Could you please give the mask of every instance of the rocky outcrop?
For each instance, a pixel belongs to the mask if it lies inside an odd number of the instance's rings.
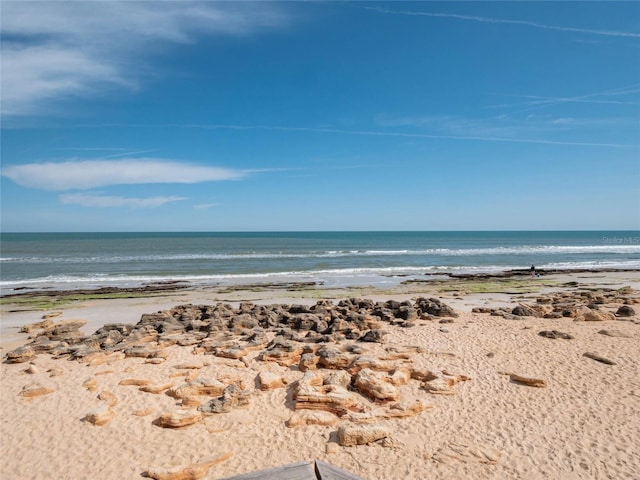
[[[485,307],[474,307],[471,312],[478,313],[486,313],[508,319],[518,319],[524,317],[553,318],[573,318],[579,321],[607,321],[635,316],[635,310],[629,305],[640,303],[640,297],[639,292],[629,287],[619,289],[598,288],[590,289],[572,289],[568,291],[553,292],[535,298],[535,304],[529,304],[521,303],[512,308],[504,307],[493,308]],[[576,287],[572,284],[567,286]]]
[[[389,378],[388,374],[378,372],[368,369],[363,369],[355,376],[354,386],[364,395],[370,399],[384,401],[393,401],[398,400],[400,393],[398,389],[393,385]]]
[[[260,351],[259,360],[272,361],[284,366],[299,364],[303,355],[316,352],[311,346],[318,343],[337,342],[347,339],[365,342],[382,343],[385,332],[381,327],[386,324],[410,327],[419,319],[457,316],[453,309],[436,298],[419,298],[414,302],[376,302],[365,299],[351,298],[334,304],[323,300],[313,305],[258,305],[248,302],[242,303],[236,308],[222,302],[212,305],[180,305],[168,310],[151,314],[144,314],[136,325],[114,323],[105,325],[89,336],[81,335],[80,329],[87,323],[83,320],[69,320],[53,323],[50,319],[25,327],[36,335],[32,342],[7,354],[5,359],[9,364],[29,361],[43,351],[56,356],[88,361],[105,362],[116,358],[95,354],[119,352],[127,357],[158,359],[167,357],[163,349],[172,345],[194,346],[195,351],[233,359],[242,359],[252,352]],[[327,350],[318,353],[318,363],[325,368],[342,368],[353,359],[346,353]],[[315,368],[313,357],[308,357],[302,362],[303,368]]]

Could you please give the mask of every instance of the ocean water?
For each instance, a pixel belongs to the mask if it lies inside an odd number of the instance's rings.
[[[497,272],[529,267],[533,264],[542,269],[623,268],[640,270],[640,231],[541,232],[282,232],[218,233],[3,233],[0,237],[0,287],[2,295],[28,289],[61,289],[138,286],[169,281],[184,281],[194,285],[207,285],[307,281],[320,282],[326,286],[369,285],[384,286],[396,284],[407,278],[429,278],[426,274]]]

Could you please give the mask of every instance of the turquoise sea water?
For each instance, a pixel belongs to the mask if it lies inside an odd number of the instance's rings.
[[[425,274],[451,272],[458,273],[495,272],[527,267],[572,269],[593,268],[640,268],[640,232],[636,231],[536,232],[266,232],[232,233],[3,233],[0,238],[0,287],[5,295],[17,288],[87,288],[105,286],[136,286],[175,280],[197,284],[231,284],[288,281],[316,281],[328,286],[361,285],[392,285],[407,277],[424,278]]]

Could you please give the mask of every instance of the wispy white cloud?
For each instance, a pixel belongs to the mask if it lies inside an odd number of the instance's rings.
[[[623,31],[590,29],[567,26],[550,25],[524,20],[504,19],[478,16],[444,13],[413,11],[392,10],[380,7],[360,7],[362,8],[379,12],[385,14],[447,18],[485,23],[521,25],[541,29],[588,34],[619,37],[640,38],[640,33]]]
[[[112,185],[135,184],[170,183],[187,184],[237,179],[246,175],[247,171],[191,164],[162,159],[141,159],[97,160],[36,163],[3,167],[2,175],[25,187],[54,191],[60,191],[77,189],[85,190]]]
[[[141,208],[156,208],[172,202],[187,200],[187,197],[171,196],[161,196],[141,198],[135,198],[116,196],[107,196],[99,194],[76,193],[74,194],[64,194],[59,197],[60,201],[64,204],[69,204],[78,205],[86,207],[103,208],[116,208],[120,207]]]
[[[204,210],[220,206],[220,204],[218,203],[208,203],[206,204],[199,204],[193,205],[193,208],[199,210]]]
[[[117,1],[15,1],[3,2],[1,19],[3,90],[2,113],[6,115],[22,115],[42,112],[51,102],[64,98],[97,94],[107,87],[137,88],[141,80],[140,72],[145,70],[144,60],[149,53],[156,52],[166,45],[194,42],[199,35],[247,35],[287,24],[287,17],[279,5],[269,2],[202,2],[186,0],[181,2]]]
[[[481,139],[488,141],[498,141],[520,143],[547,144],[627,148],[638,148],[640,145],[606,143],[547,140],[543,137],[563,133],[578,133],[588,138],[593,138],[594,132],[599,133],[603,130],[614,130],[619,131],[637,129],[637,117],[579,117],[530,114],[525,116],[520,115],[516,116],[504,114],[493,117],[435,116],[407,116],[377,115],[376,122],[381,126],[394,128],[407,127],[418,131],[423,130],[449,137]]]

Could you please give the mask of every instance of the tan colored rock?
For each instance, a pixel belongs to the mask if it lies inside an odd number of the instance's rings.
[[[166,354],[162,348],[156,346],[150,345],[136,345],[125,349],[124,353],[126,357],[147,358],[157,358],[155,357],[163,358]]]
[[[97,380],[94,378],[89,378],[81,385],[89,391],[93,392],[97,390]]]
[[[167,393],[170,396],[177,399],[181,399],[185,397],[194,396],[221,396],[227,385],[215,379],[202,379],[200,378],[183,385],[169,389]]]
[[[111,421],[115,414],[109,405],[102,405],[86,415],[85,420],[90,423],[97,426],[103,426]]]
[[[32,398],[49,394],[56,390],[49,388],[43,386],[39,384],[31,384],[23,387],[23,388],[19,395],[25,398]]]
[[[126,386],[144,386],[152,384],[152,381],[148,379],[124,379],[119,382],[119,385]]]
[[[25,373],[34,375],[35,374],[39,374],[40,372],[39,368],[34,364],[30,364],[25,370]]]
[[[324,384],[324,379],[322,375],[316,372],[311,371],[307,371],[299,381],[298,384],[303,384],[309,386],[320,386]]]
[[[47,374],[48,372],[50,377],[54,377],[59,376],[64,374],[64,370],[63,369],[58,367],[53,367],[55,368],[48,369],[47,372]]]
[[[340,426],[337,431],[337,437],[339,445],[344,446],[365,445],[388,437],[392,434],[388,428],[376,425],[362,425],[346,424]]]
[[[159,357],[155,357],[153,358],[149,358],[144,361],[145,364],[154,364],[156,365],[164,363],[166,360],[165,358]]]
[[[103,391],[98,394],[98,399],[104,401],[111,407],[115,406],[118,402],[118,398],[111,392],[107,391]]]
[[[388,378],[390,383],[395,386],[402,386],[408,384],[411,379],[411,370],[408,368],[398,368],[391,373]]]
[[[356,376],[354,384],[357,389],[364,395],[373,400],[379,400],[383,401],[398,400],[400,393],[398,389],[389,382],[389,375],[379,372],[375,372],[369,369],[362,369]]]
[[[81,328],[87,324],[87,320],[79,319],[71,319],[52,324],[51,328],[46,329],[43,335],[48,336],[54,335],[55,336],[67,333],[72,332]]]
[[[241,390],[241,388],[236,384],[231,384],[225,388],[221,396],[206,403],[198,407],[198,411],[209,414],[210,413],[228,413],[234,408],[247,406],[249,403],[249,392]]]
[[[453,388],[455,384],[462,381],[466,381],[470,379],[470,377],[463,375],[455,375],[444,373],[431,380],[425,382],[420,386],[428,392],[433,394],[452,395],[456,393]]]
[[[36,355],[36,351],[31,347],[27,345],[16,348],[12,351],[6,353],[6,363],[23,363],[32,360]]]
[[[132,412],[133,415],[142,417],[147,416],[153,413],[154,411],[154,409],[150,407],[149,408],[139,409]]]
[[[438,378],[438,374],[432,370],[424,367],[417,368],[411,368],[411,378],[420,381],[424,382],[433,380]]]
[[[184,467],[178,467],[171,469],[163,469],[151,468],[144,472],[144,476],[157,480],[198,480],[205,476],[210,468],[227,460],[233,455],[230,451],[214,459],[191,465]]]
[[[202,413],[198,411],[180,409],[176,411],[164,413],[156,421],[157,425],[164,428],[181,428],[189,426],[199,422],[203,419]]]
[[[197,369],[201,369],[205,366],[209,366],[209,363],[205,364],[201,362],[187,362],[189,363],[184,363],[178,364],[173,366],[174,369],[190,370]]]
[[[298,343],[286,340],[282,340],[276,343],[275,343],[273,347],[266,350],[261,353],[258,358],[263,361],[272,361],[277,363],[282,366],[290,366],[299,363],[300,360],[303,353],[303,348]]]
[[[281,376],[267,371],[262,371],[257,375],[258,385],[261,390],[271,390],[284,387],[286,383],[285,379]]]
[[[181,405],[186,408],[198,408],[201,406],[202,402],[199,397],[195,396],[191,396],[187,397],[183,397],[181,400]]]
[[[588,309],[590,311],[585,312],[580,316],[576,318],[576,320],[593,321],[607,321],[616,320],[615,314],[601,310]]]
[[[339,420],[337,416],[331,412],[320,410],[296,410],[285,424],[290,428],[309,425],[317,425],[330,426],[336,424]]]
[[[367,369],[378,371],[389,372],[394,370],[398,367],[393,363],[389,362],[372,355],[357,355],[349,367],[349,371],[354,374],[366,368]]]
[[[400,402],[394,403],[389,405],[383,415],[380,415],[384,418],[404,418],[417,415],[428,409],[434,408],[435,404],[426,403],[418,399],[410,403]]]
[[[32,333],[37,330],[50,328],[55,324],[51,318],[45,318],[43,321],[37,322],[25,325],[21,327],[20,332],[25,333]]]
[[[139,388],[140,391],[148,393],[157,394],[161,393],[175,386],[175,383],[167,383],[169,384],[159,385],[146,385]]]
[[[293,406],[297,410],[305,409],[312,410],[324,410],[342,416],[351,411],[365,412],[365,408],[358,398],[346,389],[342,387],[335,385],[312,386],[304,383],[299,383],[294,395],[296,404]]]
[[[326,345],[318,350],[317,354],[319,358],[318,361],[318,365],[324,368],[333,369],[346,369],[352,364],[354,357],[353,355],[347,354],[341,351],[337,347],[330,345]]]
[[[313,353],[306,353],[301,356],[300,361],[298,366],[301,372],[305,372],[308,370],[315,370],[319,361],[319,357]]]
[[[344,370],[336,370],[328,373],[324,376],[323,381],[323,385],[337,385],[346,388],[348,388],[351,383],[352,379],[352,375],[348,372]]]
[[[529,377],[527,377],[515,374],[510,374],[509,376],[511,381],[517,383],[533,387],[542,388],[547,387],[547,383],[546,380]]]
[[[251,352],[249,349],[238,346],[223,348],[216,348],[213,350],[213,354],[218,357],[234,359],[239,359],[244,357]]]

